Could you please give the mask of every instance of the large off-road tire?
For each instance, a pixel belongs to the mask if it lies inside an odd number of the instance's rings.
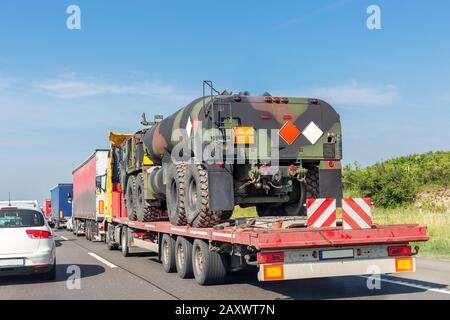
[[[320,194],[319,183],[319,168],[318,166],[314,166],[310,168],[309,167],[306,177],[306,198],[318,198]]]
[[[193,277],[193,269],[192,258],[193,246],[191,241],[181,236],[178,236],[175,245],[175,255],[176,269],[178,274],[182,279],[191,278]]]
[[[145,221],[144,215],[144,211],[147,203],[144,198],[144,177],[142,173],[139,173],[136,177],[135,189],[135,193],[133,195],[137,220],[143,222]]]
[[[306,193],[307,187],[305,182],[301,182],[297,180],[293,180],[293,191],[291,192],[289,201],[287,203],[279,204],[261,204],[256,206],[258,215],[259,217],[276,216],[302,216],[306,215],[305,204],[306,199],[305,195]]]
[[[184,204],[185,194],[184,188],[185,186],[185,177],[186,165],[181,163],[177,164],[170,164],[167,170],[167,174],[168,182],[166,186],[166,196],[167,208],[170,221],[172,225],[176,225],[181,226],[187,224],[185,212],[185,202]]]
[[[228,257],[224,254],[210,251],[209,248],[208,243],[199,239],[195,239],[193,245],[192,259],[193,263],[193,271],[196,281],[201,285],[216,284],[223,283],[225,280],[227,275],[229,264]]]
[[[161,261],[164,269],[166,273],[172,273],[176,271],[175,250],[175,239],[169,235],[168,234],[164,234],[162,238],[161,245]]]
[[[136,189],[136,177],[131,175],[128,179],[126,191],[126,195],[125,197],[127,210],[128,218],[131,221],[135,221],[137,220],[136,209],[136,195],[135,197]]]
[[[208,174],[206,169],[200,164],[187,165],[185,183],[185,204],[186,216],[188,224],[194,227],[211,227],[219,223],[221,219],[222,213],[221,211],[209,211],[209,204]]]

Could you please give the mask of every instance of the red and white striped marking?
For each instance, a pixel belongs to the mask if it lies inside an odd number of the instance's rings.
[[[319,228],[336,227],[336,200],[332,198],[328,198],[316,199],[311,198],[307,200],[307,227]]]
[[[343,228],[347,230],[354,229],[370,229],[372,225],[371,202],[370,198],[345,198],[342,203],[343,211]]]

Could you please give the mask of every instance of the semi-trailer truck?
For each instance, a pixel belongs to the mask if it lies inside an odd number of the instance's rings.
[[[105,211],[109,205],[106,195],[106,187],[107,179],[106,174],[109,158],[109,150],[98,149],[83,163],[73,170],[73,233],[77,235],[85,234],[87,239],[93,241],[104,241],[104,234],[103,223]]]
[[[73,186],[71,183],[61,183],[51,189],[51,213],[50,218],[56,228],[61,228],[65,227],[67,222],[72,215],[72,208]]]
[[[392,225],[378,225],[372,220],[370,199],[343,199],[340,183],[341,172],[340,127],[338,116],[330,106],[321,100],[312,99],[240,96],[198,99],[176,114],[168,121],[136,134],[110,134],[111,145],[106,186],[110,206],[106,209],[105,226],[106,233],[105,242],[110,250],[119,249],[126,258],[136,249],[156,252],[166,272],[177,272],[181,278],[194,278],[202,285],[225,282],[228,272],[254,268],[260,282],[323,277],[408,272],[415,272],[415,257],[420,247],[411,247],[410,242],[427,241],[426,227],[414,224]],[[260,117],[270,129],[277,123],[292,129],[279,139],[287,140],[282,146],[281,175],[267,174],[265,164],[253,164],[225,165],[220,161],[210,164],[191,164],[175,163],[167,157],[180,141],[168,141],[172,129],[187,126],[191,133],[196,124],[188,125],[192,117],[208,118],[216,124],[223,124],[225,119],[241,118],[230,124],[239,137],[232,141],[242,142],[246,146],[256,138],[252,130],[241,127],[265,126],[259,122],[253,123],[250,118]],[[256,205],[259,217],[229,219],[235,204],[243,206]],[[291,126],[310,128],[312,120],[321,127],[304,130],[309,137],[303,137]],[[337,216],[336,207],[342,205],[343,215]],[[228,110],[224,118],[220,116],[220,110]],[[280,101],[292,104],[285,107]],[[164,221],[168,214],[170,221]]]

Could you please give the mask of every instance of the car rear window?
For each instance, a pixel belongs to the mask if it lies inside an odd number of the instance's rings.
[[[31,210],[25,210],[18,209],[14,210],[0,210],[0,228],[14,228],[29,227],[33,227],[44,226],[44,219],[41,213],[37,211]]]

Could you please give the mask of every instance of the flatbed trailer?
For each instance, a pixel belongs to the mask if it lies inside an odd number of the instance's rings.
[[[374,225],[369,229],[345,230],[339,220],[336,227],[328,228],[310,228],[303,217],[242,218],[228,221],[212,228],[197,228],[171,225],[169,221],[151,222],[130,221],[125,217],[112,217],[107,228],[112,233],[107,239],[109,249],[121,248],[123,255],[128,256],[137,248],[156,252],[166,272],[177,272],[183,278],[194,277],[200,285],[224,282],[228,272],[250,268],[258,269],[258,281],[288,280],[340,276],[376,274],[385,274],[415,271],[415,256],[420,247],[411,248],[410,242],[428,241],[426,228],[415,224],[387,225]]]

